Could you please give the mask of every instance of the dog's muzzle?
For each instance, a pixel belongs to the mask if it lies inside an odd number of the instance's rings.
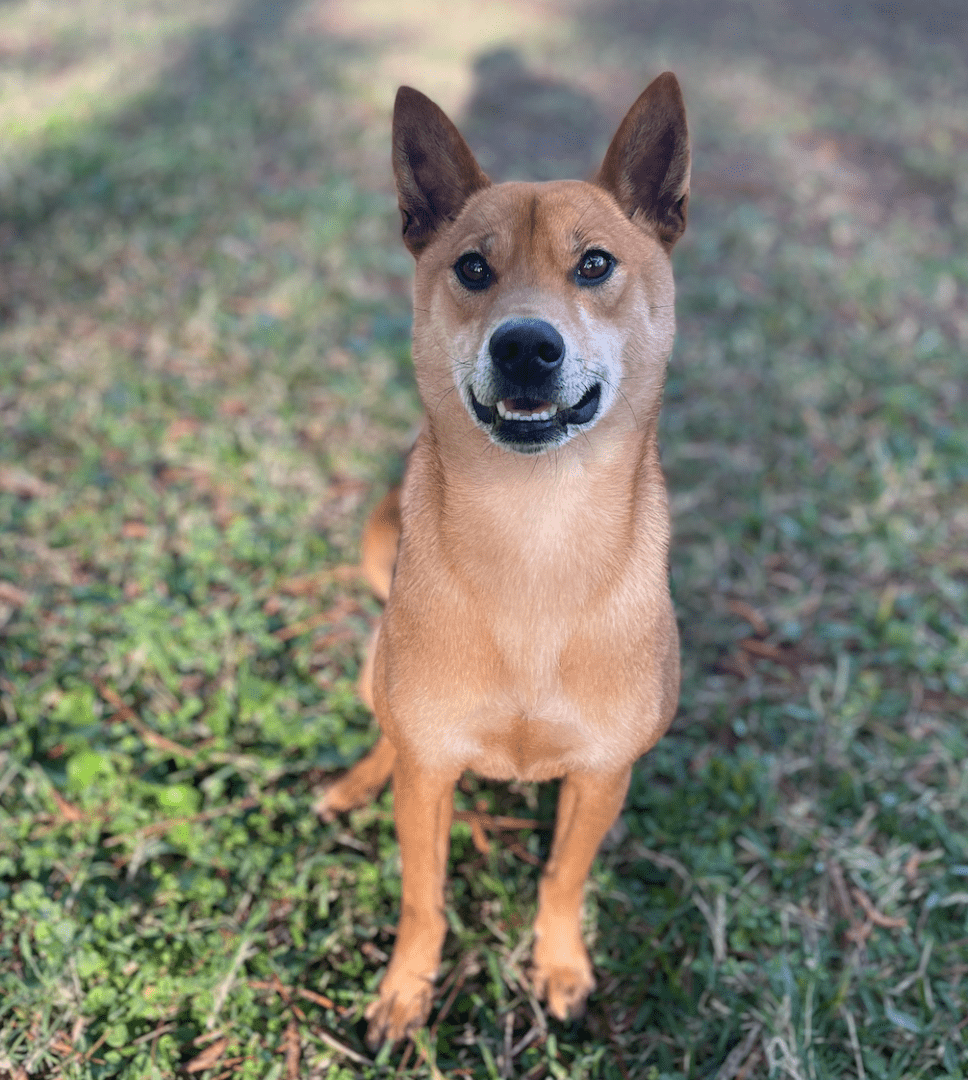
[[[601,383],[594,383],[573,405],[567,402],[561,385],[566,345],[556,329],[547,321],[531,318],[516,318],[505,321],[493,333],[488,343],[496,400],[491,404],[483,404],[470,389],[470,401],[477,419],[488,428],[493,440],[519,452],[536,453],[561,443],[571,436],[568,428],[590,423],[598,413],[601,397]]]

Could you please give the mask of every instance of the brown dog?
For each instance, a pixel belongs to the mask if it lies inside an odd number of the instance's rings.
[[[433,102],[415,90],[400,88],[394,114],[393,159],[406,245],[415,256],[413,359],[427,419],[410,458],[400,496],[393,491],[373,513],[364,542],[364,561],[387,606],[360,685],[384,733],[372,753],[327,791],[318,807],[324,815],[362,804],[393,776],[395,818],[402,859],[402,909],[393,956],[368,1015],[370,1045],[401,1038],[426,1021],[445,933],[444,886],[455,783],[466,768],[491,778],[541,781],[564,776],[551,855],[540,884],[534,951],[534,981],[555,1017],[579,1014],[593,985],[592,967],[579,930],[583,888],[596,849],[621,810],[633,763],[666,731],[677,705],[679,674],[677,629],[668,588],[669,515],[655,432],[674,333],[674,288],[669,253],[685,227],[690,162],[684,106],[676,78],[668,72],[649,85],[623,121],[593,182],[490,183],[455,127]]]

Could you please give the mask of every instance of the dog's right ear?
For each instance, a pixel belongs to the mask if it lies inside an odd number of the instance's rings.
[[[677,79],[670,71],[655,78],[632,106],[612,141],[596,179],[598,184],[611,192],[625,213],[633,220],[648,223],[666,248],[670,250],[685,229],[689,194],[690,155],[685,108]]]
[[[455,219],[469,196],[490,184],[458,130],[438,106],[419,91],[403,86],[397,92],[393,118],[393,165],[403,223],[403,240],[415,257],[428,245],[442,224]]]

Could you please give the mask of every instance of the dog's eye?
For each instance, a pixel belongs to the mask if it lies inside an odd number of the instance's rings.
[[[462,256],[457,262],[454,267],[455,272],[462,285],[471,290],[481,290],[486,288],[492,280],[492,272],[482,255],[476,252],[472,252]]]
[[[576,270],[576,277],[579,284],[599,284],[609,276],[615,265],[615,258],[603,250],[591,250],[583,256]]]

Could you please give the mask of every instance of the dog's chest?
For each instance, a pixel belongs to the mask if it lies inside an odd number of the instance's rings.
[[[474,702],[464,715],[454,715],[448,736],[466,767],[494,779],[546,780],[575,770],[608,767],[624,739],[620,733],[628,702],[609,701],[615,710],[603,724],[601,696],[574,678],[575,635],[562,634],[563,626],[532,610],[531,618],[491,627],[497,638],[491,639],[501,662],[488,668],[489,676],[478,683]],[[597,666],[613,689],[616,681],[600,669],[621,661],[614,653]],[[465,669],[464,676],[473,682],[478,673]]]
[[[521,716],[508,719],[502,719],[474,733],[468,741],[470,752],[469,767],[479,774],[494,779],[516,779],[540,781],[560,776],[569,771],[564,764],[565,758],[577,757],[583,760],[588,756],[581,752],[586,742],[573,727]]]
[[[392,714],[405,718],[400,736],[441,767],[467,768],[496,779],[544,780],[578,770],[613,768],[638,754],[644,687],[636,669],[651,588],[641,585],[651,574],[651,562],[634,549],[636,532],[627,499],[615,510],[614,484],[604,481],[591,488],[580,470],[565,467],[513,483],[460,486],[449,492],[443,516],[421,514],[432,494],[415,461],[410,509],[413,514],[384,621],[388,703]]]
[[[482,775],[495,779],[545,780],[562,775],[577,768],[590,768],[602,765],[602,744],[574,704],[560,695],[547,695],[543,700],[534,694],[517,695],[512,691],[501,691],[490,701],[483,701],[475,712],[460,723],[459,739],[467,767]]]

